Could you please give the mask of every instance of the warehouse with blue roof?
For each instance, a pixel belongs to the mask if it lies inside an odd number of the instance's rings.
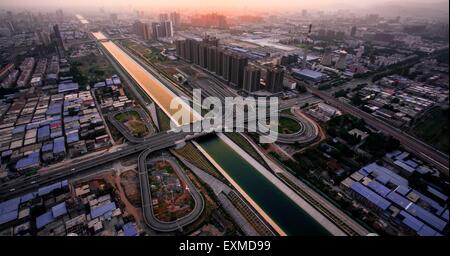
[[[308,69],[292,69],[292,76],[299,79],[304,80],[315,82],[320,82],[326,79],[327,79],[327,75],[324,74],[320,72]]]
[[[20,197],[18,197],[6,201],[1,203],[0,204],[0,225],[16,219],[17,219],[18,215],[18,210],[20,202]]]
[[[63,83],[58,85],[58,93],[68,93],[77,92],[79,89],[79,84],[77,83]]]
[[[44,141],[50,139],[50,126],[48,125],[46,125],[39,128],[38,128],[37,132],[37,136],[38,142]]]
[[[106,214],[112,214],[112,211],[116,209],[116,205],[114,202],[110,202],[103,205],[95,207],[91,209],[91,218],[93,219],[102,216]]]
[[[360,183],[356,182],[354,182],[351,186],[351,188],[360,199],[366,200],[370,203],[374,205],[378,208],[384,210],[386,210],[391,204],[391,203],[368,188]]]
[[[51,211],[49,211],[41,215],[36,218],[36,228],[38,228],[39,229],[52,222],[55,220]]]
[[[68,180],[63,180],[63,181],[51,184],[40,188],[36,191],[30,192],[24,195],[16,197],[0,203],[0,225],[4,224],[17,219],[19,215],[19,206],[30,201],[39,196],[44,196],[52,192],[56,189],[68,187]],[[51,210],[41,215],[36,218],[36,225],[38,229],[52,222],[58,217],[63,215],[67,213],[67,207],[65,202],[52,206]]]
[[[65,138],[63,137],[58,137],[53,140],[53,153],[55,156],[56,157],[64,157],[66,153],[65,142]]]
[[[124,224],[122,228],[124,232],[124,236],[137,236],[138,234],[137,230],[136,229],[135,225],[132,225],[134,224],[130,222],[125,224]]]
[[[40,156],[39,152],[33,152],[29,155],[19,160],[16,164],[16,168],[19,172],[23,173],[25,172],[32,171],[40,167]]]
[[[355,172],[359,175],[352,175],[345,179],[341,183],[341,187],[344,191],[348,192],[357,199],[364,203],[372,209],[382,212],[384,216],[392,216],[397,222],[402,224],[421,236],[439,236],[444,229],[448,226],[448,209],[445,200],[443,205],[428,197],[418,191],[413,189],[408,186],[408,181],[391,170],[385,167],[372,163]],[[441,193],[442,199],[449,199],[443,194],[436,189],[437,194]],[[400,213],[397,216],[396,212]]]
[[[51,209],[53,217],[56,218],[67,213],[66,203],[64,202],[61,203],[52,207],[52,209]]]

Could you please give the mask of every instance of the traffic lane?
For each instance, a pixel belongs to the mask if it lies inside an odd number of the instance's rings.
[[[154,214],[152,205],[151,192],[150,188],[147,168],[146,164],[148,155],[155,151],[150,149],[141,153],[138,158],[139,176],[141,188],[141,194],[143,209],[144,218],[148,226],[155,230],[165,232],[169,232],[174,231],[181,228],[186,225],[190,224],[198,219],[204,208],[204,203],[203,198],[190,180],[182,171],[178,165],[175,165],[175,171],[179,174],[180,178],[184,180],[188,186],[195,203],[194,209],[187,215],[181,218],[171,222],[164,222],[157,219]]]
[[[3,184],[0,190],[0,197],[4,198],[29,190],[32,184],[33,187],[50,183],[52,181],[64,178],[64,177],[69,176],[73,173],[77,173],[109,162],[132,154],[137,153],[150,147],[158,147],[163,146],[167,147],[175,145],[176,142],[183,139],[187,136],[193,133],[184,133],[162,132],[152,136],[147,142],[137,145],[115,152],[89,159],[64,167],[59,167],[51,172],[53,173],[41,176],[34,177],[34,183],[30,184],[28,180],[12,181],[5,185]],[[14,188],[14,192],[10,190]]]

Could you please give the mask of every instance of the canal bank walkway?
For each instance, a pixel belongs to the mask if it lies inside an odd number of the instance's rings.
[[[258,171],[288,197],[301,208],[319,223],[334,236],[346,236],[347,234],[345,233],[332,222],[313,207],[302,198],[290,188],[270,172],[238,146],[225,135],[221,133],[217,133],[217,136],[235,151],[239,154],[245,159]]]

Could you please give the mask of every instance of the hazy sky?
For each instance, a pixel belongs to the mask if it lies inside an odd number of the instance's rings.
[[[325,10],[369,8],[371,6],[383,3],[420,3],[424,4],[424,0],[0,0],[0,8],[4,7],[8,8],[13,7],[48,8],[54,8],[87,7],[94,8],[103,7],[107,10],[116,10],[119,8],[143,8],[147,10],[175,9],[180,10],[186,9],[195,10],[205,9],[213,11],[223,11],[233,9],[265,9],[269,10],[280,9],[292,10],[299,9],[318,9]],[[427,3],[440,1],[444,0],[425,0]]]

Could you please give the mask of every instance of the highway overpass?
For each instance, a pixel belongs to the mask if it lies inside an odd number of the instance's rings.
[[[141,153],[138,158],[138,167],[143,213],[146,224],[153,229],[162,232],[169,232],[178,230],[182,230],[183,227],[192,223],[200,216],[204,208],[204,201],[202,196],[175,160],[171,158],[157,158],[149,160],[147,156],[155,150],[149,149]],[[159,160],[169,161],[173,167],[178,176],[188,187],[193,200],[194,200],[194,209],[186,215],[174,221],[167,222],[159,220],[154,213],[151,191],[149,180],[147,164],[150,163],[154,163]]]

